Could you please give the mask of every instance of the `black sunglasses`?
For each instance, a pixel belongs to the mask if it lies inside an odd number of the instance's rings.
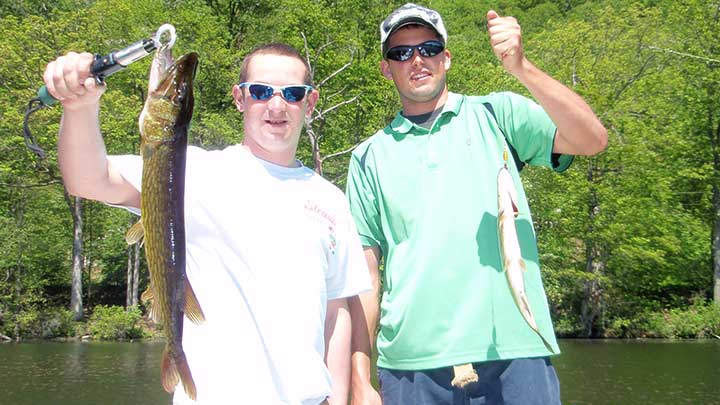
[[[443,51],[445,47],[442,42],[435,40],[430,40],[414,46],[406,45],[396,46],[389,49],[385,54],[386,59],[403,62],[411,58],[416,48],[422,57],[432,57],[437,55]]]
[[[268,84],[252,82],[244,82],[239,84],[239,87],[247,87],[250,94],[253,99],[263,101],[270,99],[278,90],[284,99],[289,102],[297,102],[302,101],[307,94],[313,87],[309,85],[299,85],[277,86],[273,86]]]

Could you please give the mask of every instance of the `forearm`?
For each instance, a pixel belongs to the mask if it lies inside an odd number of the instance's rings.
[[[350,302],[350,309],[352,320],[361,320],[358,322],[353,321],[351,350],[352,354],[352,365],[351,382],[353,389],[361,387],[371,383],[372,357],[379,314],[378,293],[377,289],[353,298]]]
[[[379,266],[380,253],[378,247],[369,247],[364,250],[371,278],[372,290],[350,299],[349,303],[350,315],[352,319],[352,363],[351,386],[353,391],[365,388],[371,383],[372,353],[375,342],[380,309],[379,302],[380,293]]]
[[[99,110],[99,104],[93,104],[71,109],[66,107],[61,120],[58,141],[58,161],[65,186],[70,194],[105,202],[139,206],[139,194],[112,168],[107,159],[106,148],[101,135],[98,116]]]
[[[140,193],[131,185],[109,164],[99,125],[99,101],[105,89],[90,75],[90,67],[94,59],[93,54],[86,52],[80,53],[69,52],[46,65],[43,77],[48,92],[62,104],[63,110],[58,139],[58,161],[66,189],[70,194],[100,201],[139,207]]]
[[[576,93],[538,68],[527,59],[523,58],[521,68],[515,71],[514,75],[530,92],[548,114],[557,127],[557,131],[554,152],[578,155],[594,155],[604,150],[607,145],[607,132],[588,104]]]
[[[328,305],[325,326],[325,331],[326,353],[325,360],[332,379],[332,396],[328,399],[331,405],[339,404],[346,405],[348,400],[350,373],[350,356],[351,322],[348,310],[348,300],[343,298],[335,300],[328,301]]]

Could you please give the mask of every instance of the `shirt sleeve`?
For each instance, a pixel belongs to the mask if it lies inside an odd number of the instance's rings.
[[[125,179],[135,188],[139,191],[141,191],[142,172],[143,165],[142,158],[137,155],[111,155],[107,157],[110,163],[121,175]],[[136,208],[111,204],[106,204],[110,206],[123,208],[137,215],[140,215],[140,210]]]
[[[508,92],[494,93],[489,96],[496,113],[499,125],[504,130],[508,141],[516,150],[520,159],[530,164],[549,167],[556,171],[561,172],[567,169],[573,161],[574,155],[555,154],[552,152],[557,128],[543,108],[533,100],[517,94]]]
[[[363,246],[377,246],[382,247],[385,243],[385,239],[382,232],[378,202],[373,192],[372,186],[367,171],[367,160],[370,154],[369,145],[363,144],[364,149],[358,148],[351,156],[346,187],[346,193],[349,204],[351,214],[360,237],[360,240]]]
[[[328,299],[336,299],[356,295],[362,292],[370,290],[371,286],[368,267],[358,235],[357,231],[350,216],[347,202],[341,197],[342,201],[334,236],[335,248],[330,254],[329,264],[330,268],[326,275],[327,295]]]

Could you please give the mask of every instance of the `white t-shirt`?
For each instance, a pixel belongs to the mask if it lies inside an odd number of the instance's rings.
[[[175,389],[174,404],[318,404],[332,393],[330,377],[324,362],[324,324],[327,300],[355,295],[370,288],[369,274],[358,236],[344,195],[339,189],[306,167],[290,168],[275,165],[256,158],[244,146],[236,145],[221,151],[208,151],[189,146],[186,169],[185,214],[187,253],[187,275],[206,318],[201,326],[184,319],[183,345],[197,389],[197,403],[186,397],[181,385]],[[140,189],[142,162],[140,156],[111,156],[112,163],[131,184]]]

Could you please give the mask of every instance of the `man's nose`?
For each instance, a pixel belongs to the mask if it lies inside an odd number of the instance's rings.
[[[418,65],[422,63],[423,62],[423,58],[418,49],[413,49],[413,52],[410,58],[413,65]]]
[[[286,107],[286,103],[280,92],[275,92],[268,101],[268,107],[273,110],[282,110]]]

